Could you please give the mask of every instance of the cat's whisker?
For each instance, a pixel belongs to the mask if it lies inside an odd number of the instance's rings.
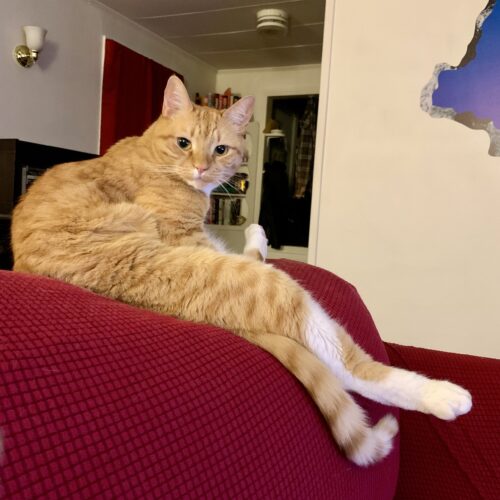
[[[225,185],[228,182],[224,182],[218,185],[220,186],[217,187],[220,187],[225,191],[229,198],[232,203],[235,199],[232,195],[228,190]]]
[[[170,164],[172,165],[165,164],[163,165],[157,165],[154,167],[149,169],[149,172],[155,174],[166,175],[175,173],[178,174],[182,175],[182,171],[180,170],[178,165]]]
[[[157,165],[155,166],[155,170],[159,171],[163,171],[160,169],[177,169],[178,167],[177,165],[173,164],[160,164],[162,165]]]

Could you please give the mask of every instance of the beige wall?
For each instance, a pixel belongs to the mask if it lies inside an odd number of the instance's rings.
[[[109,10],[98,7],[91,2],[83,0],[2,0],[0,7],[0,131],[0,137],[18,138],[41,143],[93,152],[98,151],[102,48],[103,34],[183,74],[190,91],[209,92],[215,85],[215,69],[190,56],[133,23]],[[30,69],[24,69],[13,62],[11,55],[14,46],[24,42],[21,27],[27,24],[40,25],[48,29],[46,45],[40,56],[38,65]]]
[[[373,1],[327,0],[327,26],[321,100],[326,112],[321,116],[319,136],[324,136],[324,147],[318,159],[321,175],[315,186],[311,261],[333,271],[355,284],[370,309],[384,339],[401,343],[489,356],[500,357],[500,159],[487,156],[489,140],[485,132],[471,130],[451,120],[431,118],[419,108],[420,93],[430,78],[436,63],[459,63],[473,34],[476,17],[486,4],[486,0],[426,0],[410,3],[397,0]]]

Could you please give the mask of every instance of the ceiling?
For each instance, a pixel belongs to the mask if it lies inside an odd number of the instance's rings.
[[[218,69],[262,67],[320,63],[321,59],[325,0],[292,0],[284,1],[274,0],[264,3],[258,0],[98,0],[98,2],[118,12],[175,45]],[[263,8],[277,8],[287,10],[289,18],[289,29],[286,35],[266,35],[256,31],[256,12]]]

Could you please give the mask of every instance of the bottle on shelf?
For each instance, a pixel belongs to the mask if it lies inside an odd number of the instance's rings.
[[[238,100],[242,97],[237,94],[232,94],[231,88],[227,88],[222,94],[216,93],[209,93],[201,98],[200,93],[196,93],[195,104],[199,104],[211,107],[218,109],[227,109]]]

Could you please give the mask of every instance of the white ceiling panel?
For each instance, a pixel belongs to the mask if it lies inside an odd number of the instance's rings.
[[[203,60],[215,67],[230,69],[258,67],[273,66],[287,66],[303,64],[306,60],[309,64],[320,63],[322,48],[320,44],[316,46],[300,47],[296,47],[292,50],[289,48],[281,48],[268,49],[265,51],[256,50],[248,51],[228,51],[217,53],[208,53],[203,56]]]
[[[170,42],[219,69],[320,63],[321,55],[325,0],[275,0],[265,3],[253,0],[95,0],[131,19]],[[289,16],[289,32],[285,35],[265,35],[256,31],[256,12],[263,8],[278,8],[286,10]]]
[[[111,8],[131,18],[139,18],[143,17],[178,14],[187,15],[191,13],[229,9],[238,9],[242,7],[255,6],[258,8],[287,8],[287,5],[295,3],[303,3],[303,0],[271,0],[268,2],[264,2],[257,0],[98,0],[99,2],[107,5]]]
[[[248,50],[256,50],[275,47],[281,47],[285,46],[292,47],[299,45],[322,45],[323,27],[323,23],[317,23],[315,24],[297,26],[290,30],[287,36],[263,36],[255,30],[251,30],[227,33],[172,37],[168,40],[177,44],[187,51],[195,55],[207,51]]]

